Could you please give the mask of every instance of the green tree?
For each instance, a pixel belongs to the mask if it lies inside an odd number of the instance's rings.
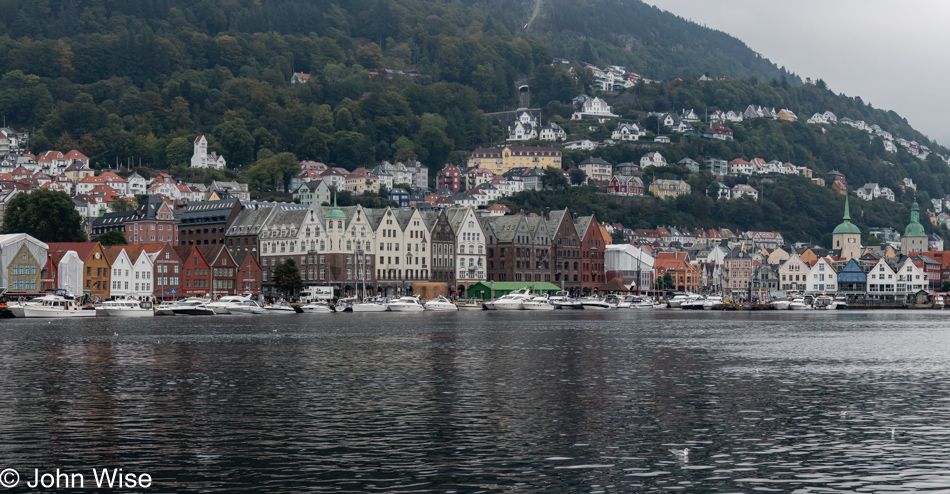
[[[563,173],[559,168],[553,167],[548,167],[544,170],[541,181],[545,189],[551,189],[549,190],[560,189],[569,186],[569,184]]]
[[[6,209],[3,227],[3,233],[7,234],[16,233],[26,233],[44,242],[70,242],[85,241],[86,236],[81,226],[81,218],[73,203],[72,199],[64,192],[45,189],[38,189],[29,194],[18,194],[11,200]]]
[[[111,230],[101,235],[96,238],[97,241],[104,246],[127,245],[127,241],[125,235],[119,230]]]
[[[276,287],[284,293],[288,295],[293,293],[302,286],[303,282],[299,271],[293,259],[289,259],[283,263],[278,265],[275,269],[273,279]]]
[[[112,202],[110,207],[114,211],[131,211],[135,209],[135,205],[129,200],[125,198],[121,198]]]
[[[190,159],[193,153],[193,144],[187,137],[174,137],[168,144],[165,149],[165,158],[166,166],[170,166],[182,165],[190,163]]]
[[[944,280],[941,285],[941,292],[950,292],[950,280]]]

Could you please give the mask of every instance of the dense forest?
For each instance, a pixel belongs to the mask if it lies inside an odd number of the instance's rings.
[[[702,113],[716,109],[741,111],[749,104],[791,108],[804,118],[820,110],[881,125],[887,131],[946,153],[913,129],[898,114],[876,110],[859,99],[837,95],[823,85],[802,85],[798,77],[764,59],[735,38],[695,24],[634,0],[545,0],[526,32],[521,29],[537,4],[532,0],[231,0],[216,2],[209,0],[0,0],[0,113],[8,126],[32,132],[31,151],[80,149],[100,167],[129,162],[159,169],[173,168],[185,179],[194,136],[202,133],[228,161],[227,177],[241,176],[259,190],[274,190],[289,179],[299,159],[312,159],[351,169],[393,159],[418,159],[434,170],[448,162],[463,163],[473,148],[503,141],[505,134],[487,113],[517,108],[517,82],[530,81],[533,107],[542,107],[544,119],[562,123],[576,137],[607,138],[614,122],[594,128],[570,122],[571,98],[590,89],[591,74],[582,64],[618,64],[658,82],[639,85],[616,94],[602,94],[625,120],[651,124],[646,112],[692,108]],[[859,131],[760,120],[734,125],[736,141],[714,142],[691,137],[664,150],[670,160],[708,156],[777,159],[811,167],[820,174],[839,168],[855,186],[872,180],[887,185],[911,176],[924,193],[938,198],[950,192],[950,174],[936,155],[923,162],[902,152],[885,154],[880,142]],[[661,209],[628,204],[619,216],[638,225],[681,221],[687,225],[711,219],[676,200],[679,217]],[[645,147],[622,145],[597,151],[613,163],[640,159]],[[752,227],[752,216],[726,211],[720,215],[740,228]],[[565,164],[577,163],[591,153],[566,151]],[[291,85],[293,72],[310,73],[310,83]],[[708,83],[695,82],[702,73],[731,80]],[[570,59],[572,66],[550,65],[553,57]],[[767,210],[757,212],[754,221],[770,221]],[[808,196],[796,193],[791,198],[800,203]],[[674,166],[660,174],[678,175]]]

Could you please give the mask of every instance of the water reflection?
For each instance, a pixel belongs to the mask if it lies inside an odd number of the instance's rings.
[[[460,491],[716,491],[848,492],[949,489],[947,372],[950,355],[943,312],[743,313],[696,313],[665,311],[557,312],[553,313],[343,314],[329,316],[160,318],[133,325],[117,320],[55,322],[4,320],[0,332],[0,463],[3,467],[80,470],[113,466],[152,474],[156,482],[151,491]],[[690,448],[688,457],[674,456],[669,450]]]

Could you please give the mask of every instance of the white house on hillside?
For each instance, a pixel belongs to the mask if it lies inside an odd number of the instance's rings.
[[[209,154],[207,150],[208,143],[204,136],[200,134],[194,142],[194,151],[191,160],[191,168],[207,168],[221,170],[225,168],[226,164],[226,160],[222,157],[213,152]]]
[[[647,167],[654,166],[667,166],[668,164],[665,158],[658,152],[654,151],[655,152],[650,152],[643,156],[640,161],[640,168],[643,169]]]

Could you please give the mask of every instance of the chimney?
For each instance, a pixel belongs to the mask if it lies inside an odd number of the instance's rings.
[[[544,212],[544,218],[547,220],[551,219],[550,218],[551,207],[545,207]]]

